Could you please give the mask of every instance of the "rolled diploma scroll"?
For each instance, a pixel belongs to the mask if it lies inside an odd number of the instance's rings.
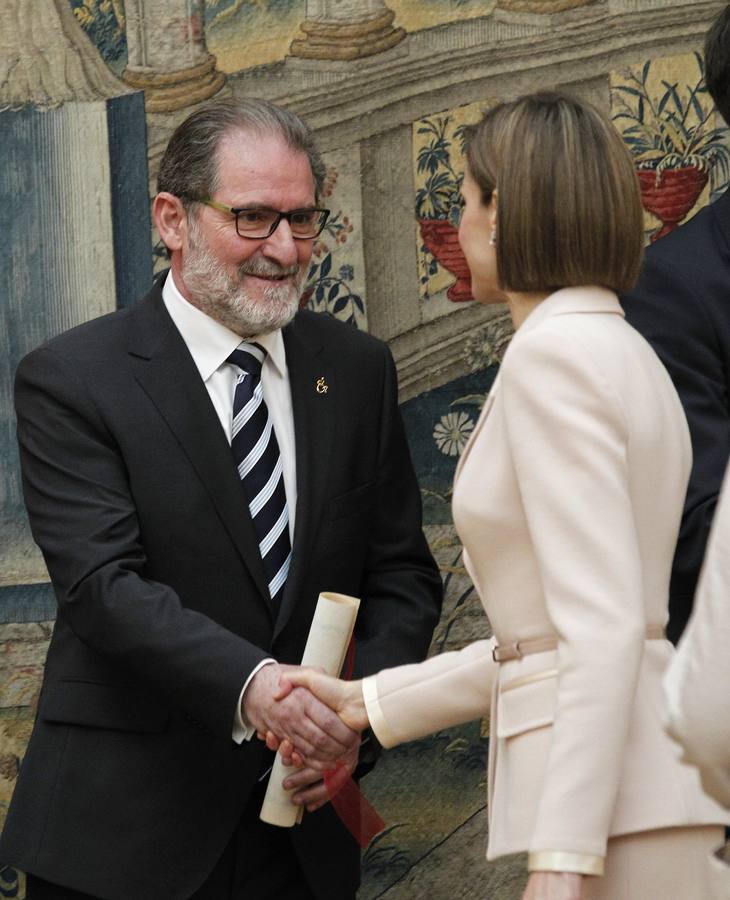
[[[343,594],[323,592],[319,597],[302,659],[302,666],[322,668],[327,674],[336,677],[340,674],[354,627],[360,600]],[[290,827],[301,822],[303,807],[294,805],[290,799],[291,791],[286,791],[281,784],[290,773],[297,771],[296,767],[285,767],[278,753],[274,762],[260,815],[262,821],[282,827]]]

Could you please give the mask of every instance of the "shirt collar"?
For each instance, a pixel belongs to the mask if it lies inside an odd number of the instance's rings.
[[[162,288],[162,295],[166,308],[187,346],[203,381],[207,381],[227,359],[230,354],[242,341],[241,337],[187,301],[180,292],[170,270]],[[254,340],[264,349],[281,377],[285,377],[287,372],[284,343],[280,328],[272,332],[256,336]]]
[[[257,336],[252,340],[259,345],[267,352],[267,358],[271,360],[275,368],[280,376],[285,377],[287,372],[285,349],[281,328],[274,331]]]

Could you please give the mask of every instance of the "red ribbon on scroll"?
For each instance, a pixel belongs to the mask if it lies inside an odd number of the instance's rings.
[[[342,680],[351,681],[354,668],[355,654],[355,642],[354,637],[351,636],[347,649],[340,677]]]
[[[331,802],[339,818],[361,847],[365,849],[373,838],[386,827],[382,818],[367,800],[358,785],[348,774],[343,765],[338,763],[336,769],[324,772],[324,784]],[[348,647],[342,674],[343,680],[351,680],[354,667],[355,645],[353,637]]]
[[[372,839],[385,828],[385,823],[365,797],[357,784],[348,774],[343,765],[338,763],[336,769],[324,772],[324,783],[330,800],[337,814],[345,826],[362,848],[366,848]]]

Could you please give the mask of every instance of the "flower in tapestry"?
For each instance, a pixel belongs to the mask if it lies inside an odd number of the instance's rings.
[[[315,243],[302,297],[302,305],[314,310],[328,312],[337,318],[359,329],[367,329],[363,251],[361,230],[358,224],[361,220],[361,208],[359,155],[334,152],[326,156],[327,167],[325,183],[321,192],[321,204],[331,210],[325,229]]]
[[[474,422],[465,412],[449,412],[441,418],[434,428],[433,437],[439,450],[446,456],[460,456],[474,428]]]

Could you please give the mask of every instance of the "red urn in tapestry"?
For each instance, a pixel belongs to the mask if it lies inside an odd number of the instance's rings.
[[[694,206],[708,181],[708,171],[692,166],[673,169],[666,169],[658,174],[651,169],[638,171],[643,206],[662,222],[662,227],[650,237],[653,242],[674,230]]]
[[[451,120],[449,116],[435,116],[422,120],[417,133],[428,135],[427,142],[419,149],[417,166],[419,173],[428,172],[424,185],[416,193],[416,214],[424,247],[437,263],[456,277],[456,281],[447,290],[447,298],[454,302],[473,301],[469,269],[458,242],[458,229],[462,205],[460,191],[464,173],[458,173],[453,166],[450,155],[452,142],[446,133]],[[464,126],[455,129],[455,138],[463,140]]]
[[[469,270],[464,256],[458,241],[458,229],[447,220],[419,219],[419,226],[424,245],[440,265],[456,276],[457,280],[447,290],[447,298],[454,302],[468,301],[473,299],[471,289],[471,280]]]
[[[678,82],[661,81],[663,93],[651,94],[648,83],[652,62],[645,63],[640,76],[631,71],[625,83],[614,87],[613,96],[618,110],[613,121],[629,124],[621,126],[623,136],[635,159],[644,207],[660,221],[661,225],[651,236],[652,243],[675,229],[692,210],[711,177],[716,181],[726,181],[730,174],[730,153],[724,129],[709,127],[715,110],[706,98],[707,90],[704,80],[704,61],[699,53],[695,55],[700,75],[694,86],[687,84],[681,90]]]

